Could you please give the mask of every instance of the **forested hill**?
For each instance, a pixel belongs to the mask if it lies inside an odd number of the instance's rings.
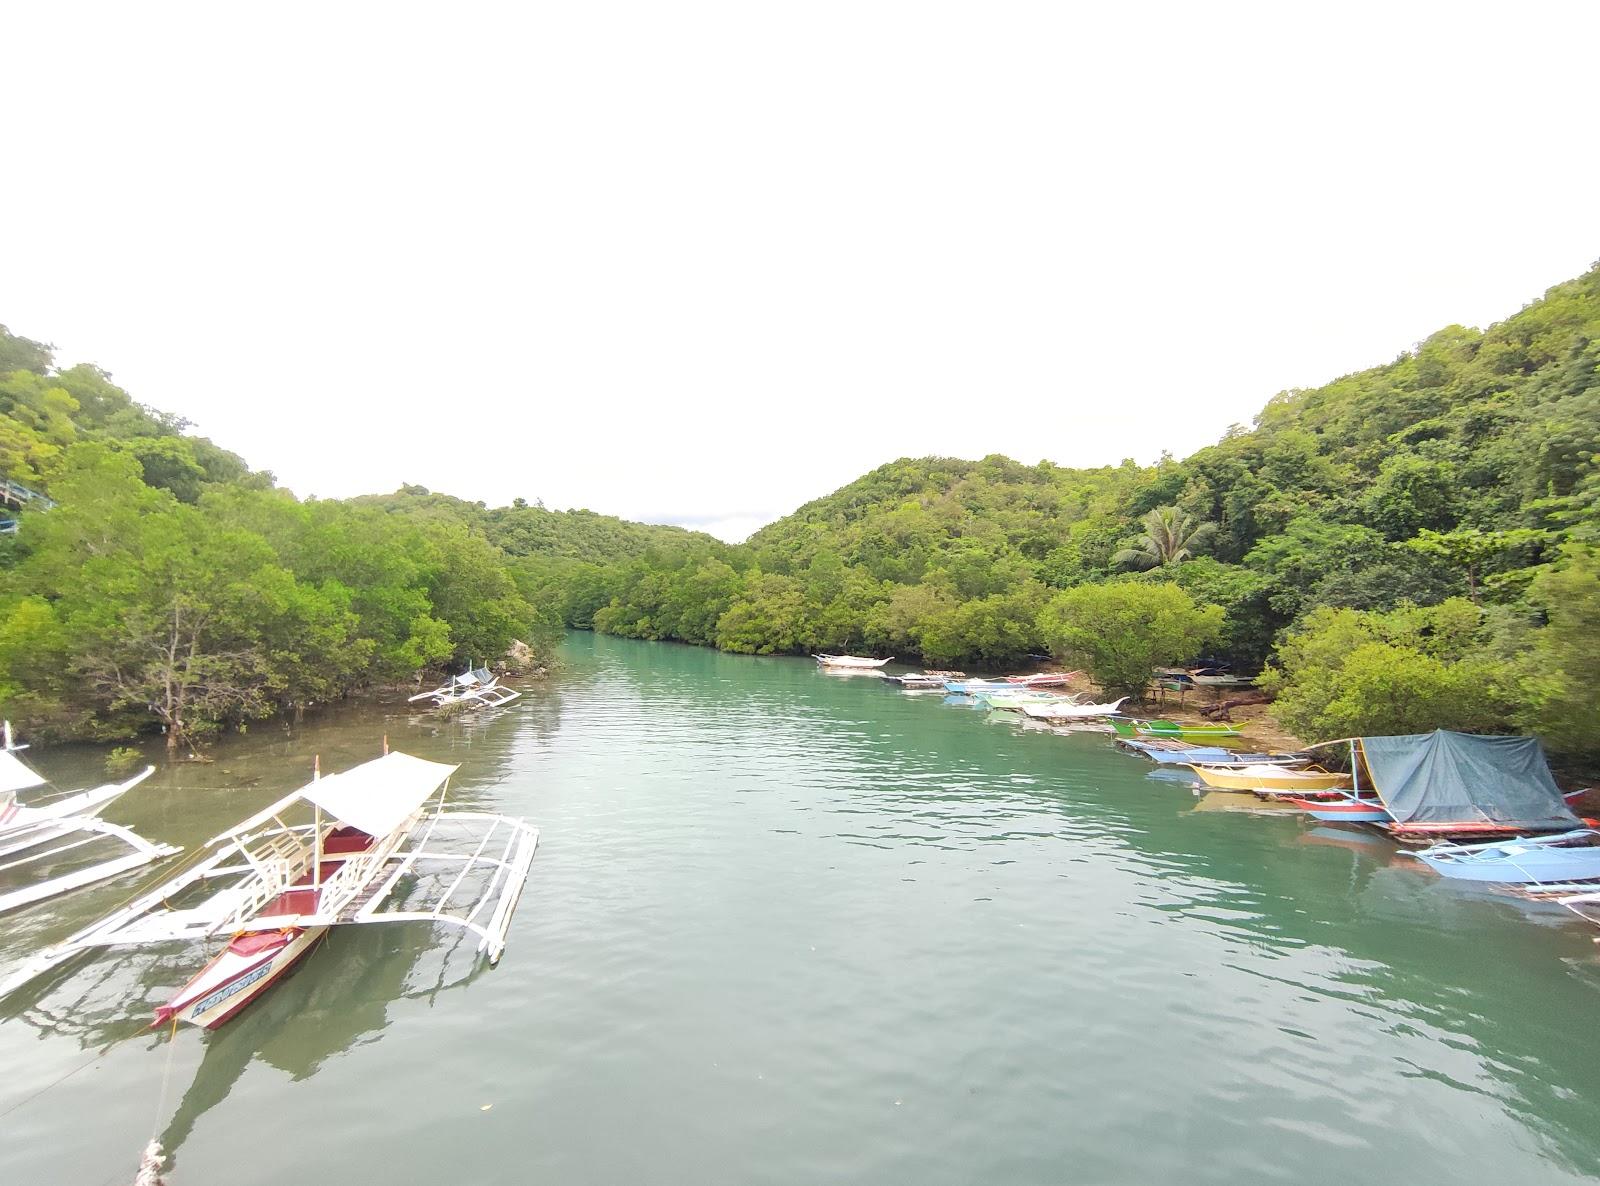
[[[554,512],[521,503],[497,510],[409,486],[390,496],[299,502],[233,453],[187,432],[184,421],[138,403],[93,365],[56,369],[51,348],[0,329],[0,477],[7,479],[15,534],[0,535],[0,706],[11,720],[37,735],[115,737],[161,727],[173,743],[370,686],[410,682],[425,670],[472,660],[493,660],[517,638],[539,649],[552,646],[562,623],[535,594],[527,558],[538,558],[540,579],[565,557],[617,562],[652,548],[708,539],[679,529],[632,524],[586,511]]]
[[[679,639],[741,651],[856,650],[953,664],[1004,663],[1044,648],[1098,668],[1109,685],[1137,686],[1150,665],[1216,653],[1247,670],[1271,663],[1285,719],[1303,729],[1540,726],[1560,749],[1594,746],[1555,721],[1570,703],[1594,704],[1600,669],[1600,597],[1595,552],[1600,526],[1600,267],[1483,332],[1451,325],[1390,363],[1270,400],[1251,428],[1237,427],[1187,459],[1085,470],[1007,460],[900,459],[804,507],[735,548],[700,541],[621,564],[569,567],[543,584],[571,623],[628,635]],[[1569,636],[1597,642],[1563,650]]]
[[[713,537],[674,526],[639,523],[582,509],[554,511],[517,497],[510,506],[495,508],[430,491],[422,486],[406,485],[393,494],[361,496],[350,501],[355,504],[377,506],[392,512],[438,516],[470,524],[511,557],[564,558],[611,564],[656,549],[715,544]]]

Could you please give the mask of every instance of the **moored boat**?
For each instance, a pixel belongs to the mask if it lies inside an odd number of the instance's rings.
[[[1224,739],[1240,736],[1241,730],[1237,725],[1217,724],[1189,725],[1162,719],[1153,720],[1126,717],[1112,719],[1111,723],[1115,731],[1121,736],[1147,738],[1204,739]]]
[[[834,654],[817,654],[813,656],[820,667],[852,670],[878,670],[891,661],[893,656],[880,659],[858,656]]]
[[[1084,720],[1108,717],[1118,712],[1128,697],[1123,697],[1114,702],[1089,704],[1064,703],[1026,704],[1021,710],[1031,719],[1053,722]]]
[[[446,711],[482,707],[499,707],[519,697],[522,692],[499,684],[499,678],[484,667],[470,668],[466,671],[434,689],[408,697],[410,702],[430,701],[433,707]]]
[[[1175,739],[1146,739],[1119,737],[1115,741],[1120,748],[1164,765],[1187,765],[1199,763],[1214,767],[1228,768],[1247,765],[1265,764],[1289,768],[1305,767],[1311,764],[1311,757],[1304,753],[1245,752],[1229,750],[1219,746],[1206,746]]]
[[[1314,818],[1326,822],[1377,823],[1389,821],[1391,817],[1381,801],[1372,795],[1355,795],[1348,792],[1326,797],[1314,798],[1291,797],[1286,800]]]
[[[900,684],[903,689],[942,689],[947,680],[960,680],[965,678],[965,673],[957,671],[928,670],[923,672],[897,675],[884,673],[881,678]]]
[[[1294,769],[1272,763],[1259,763],[1223,766],[1197,763],[1187,763],[1203,784],[1214,789],[1260,792],[1289,793],[1300,795],[1316,792],[1342,791],[1351,787],[1351,775],[1331,771],[1316,766],[1300,769]]]
[[[536,850],[538,830],[518,819],[479,812],[444,810],[445,786],[457,767],[390,752],[382,757],[310,783],[212,839],[189,869],[29,960],[0,987],[0,997],[73,958],[99,948],[210,941],[227,935],[223,948],[157,1012],[157,1022],[169,1020],[213,1028],[228,1020],[292,967],[333,926],[397,922],[425,922],[458,926],[478,936],[478,952],[497,963]]]
[[[1063,687],[1081,672],[1063,672],[967,679],[958,676],[946,680],[944,686],[947,691],[956,694],[976,694],[986,692],[998,692],[1002,693]]]
[[[1256,678],[1238,676],[1222,669],[1201,667],[1192,668],[1174,667],[1157,668],[1154,674],[1154,682],[1159,686],[1175,690],[1184,690],[1198,688],[1210,688],[1219,689],[1252,687],[1256,682]]]
[[[1073,677],[1082,673],[1075,671],[1070,672],[1055,672],[1003,677],[1006,682],[1030,688],[1042,688],[1061,687],[1067,685]]]
[[[974,695],[978,693],[990,691],[1004,693],[1016,691],[1018,686],[1004,679],[947,679],[943,684],[945,691],[957,695]]]
[[[1066,705],[1076,703],[1073,695],[1043,690],[1013,689],[1009,690],[990,690],[976,693],[976,698],[991,708],[1004,711],[1021,711],[1029,705]]]
[[[1584,826],[1554,782],[1539,741],[1533,737],[1481,736],[1439,730],[1425,734],[1351,738],[1323,745],[1348,745],[1358,790],[1376,792],[1393,821],[1378,824],[1401,842],[1489,840],[1573,831]]]
[[[23,803],[18,794],[48,785],[46,780],[16,755],[28,746],[15,744],[9,720],[3,726],[4,745],[0,750],[0,869],[16,887],[0,893],[0,913],[30,905],[123,874],[182,851],[179,847],[152,842],[130,829],[101,819],[100,813],[155,772],[153,765],[127,780],[86,791]],[[69,851],[88,853],[98,843],[107,857],[56,874],[32,881],[29,866],[47,867]],[[119,857],[108,856],[111,845],[123,853]]]
[[[226,947],[164,1005],[155,1009],[155,1025],[174,1020],[212,1030],[226,1022],[283,976],[327,934],[329,926],[311,927],[293,927],[271,932],[247,932],[233,937]]]
[[[1600,879],[1600,830],[1582,828],[1552,835],[1514,838],[1473,844],[1442,843],[1410,853],[1444,877],[1459,880],[1522,885],[1537,884],[1568,884]]]
[[[1135,753],[1161,764],[1186,764],[1196,761],[1208,762],[1229,760],[1235,756],[1234,752],[1219,746],[1207,746],[1175,739],[1142,739],[1135,737],[1117,735],[1115,744],[1131,753]]]

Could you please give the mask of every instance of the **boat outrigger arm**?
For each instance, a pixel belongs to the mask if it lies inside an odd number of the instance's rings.
[[[303,935],[312,941],[330,926],[394,922],[430,922],[463,928],[478,937],[477,951],[497,963],[537,847],[538,830],[520,819],[480,812],[443,810],[444,787],[456,768],[395,752],[347,771],[315,780],[207,843],[196,864],[117,911],[29,959],[0,985],[0,997],[82,953],[102,947],[130,947],[222,938],[235,948],[267,933]],[[306,824],[284,822],[296,809],[313,817]],[[259,977],[262,988],[291,962]]]
[[[99,812],[154,773],[153,765],[126,781],[58,798],[39,806],[18,802],[17,791],[46,785],[45,780],[14,754],[24,747],[13,744],[8,721],[4,728],[4,748],[0,750],[0,875],[62,857],[109,838],[128,850],[121,855],[0,894],[0,913],[24,907],[125,873],[181,851],[178,847],[149,841],[128,828],[99,819]]]

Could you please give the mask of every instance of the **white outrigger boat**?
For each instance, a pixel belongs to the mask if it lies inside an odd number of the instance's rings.
[[[128,828],[99,819],[100,811],[155,772],[151,765],[129,780],[57,798],[46,805],[22,804],[17,793],[46,785],[46,780],[15,755],[27,745],[15,745],[9,721],[4,723],[4,748],[0,750],[0,875],[41,862],[72,860],[64,854],[83,855],[78,851],[108,838],[127,850],[122,856],[101,861],[0,893],[0,913],[26,906],[122,874],[182,851],[178,847],[150,842]]]
[[[965,673],[956,671],[938,670],[927,670],[922,672],[899,675],[882,674],[881,678],[899,684],[903,690],[943,690],[946,680],[965,679]]]
[[[522,692],[501,685],[498,677],[485,668],[472,668],[435,689],[408,697],[408,702],[431,700],[436,708],[445,709],[474,707],[498,707],[518,698]]]
[[[236,1014],[312,948],[335,925],[425,921],[462,927],[478,937],[477,951],[497,963],[536,850],[539,831],[521,820],[495,814],[445,811],[442,798],[455,767],[392,751],[349,770],[313,781],[214,838],[197,855],[198,863],[124,907],[28,960],[0,986],[0,997],[83,953],[102,948],[223,940],[225,946],[155,1014],[157,1024],[171,1020],[214,1029]]]
[[[816,654],[814,658],[821,667],[863,671],[880,669],[892,660],[893,656],[880,659],[848,655]]]
[[[1128,696],[1113,702],[1096,704],[1052,703],[1024,704],[1021,709],[1029,718],[1050,722],[1063,721],[1088,720],[1117,714]]]

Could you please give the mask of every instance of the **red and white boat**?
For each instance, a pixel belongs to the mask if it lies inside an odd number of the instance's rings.
[[[1376,795],[1368,793],[1356,794],[1346,790],[1330,792],[1320,797],[1300,796],[1286,796],[1287,801],[1318,820],[1340,822],[1373,823],[1392,822],[1392,817]]]
[[[333,926],[418,921],[459,926],[479,936],[478,952],[497,963],[537,846],[538,830],[517,818],[443,809],[446,782],[457,768],[396,752],[306,785],[208,842],[197,864],[113,914],[35,956],[0,987],[0,997],[59,964],[94,949],[228,938],[222,950],[156,1012],[156,1022],[177,1021],[214,1029],[236,1014],[300,960]]]

